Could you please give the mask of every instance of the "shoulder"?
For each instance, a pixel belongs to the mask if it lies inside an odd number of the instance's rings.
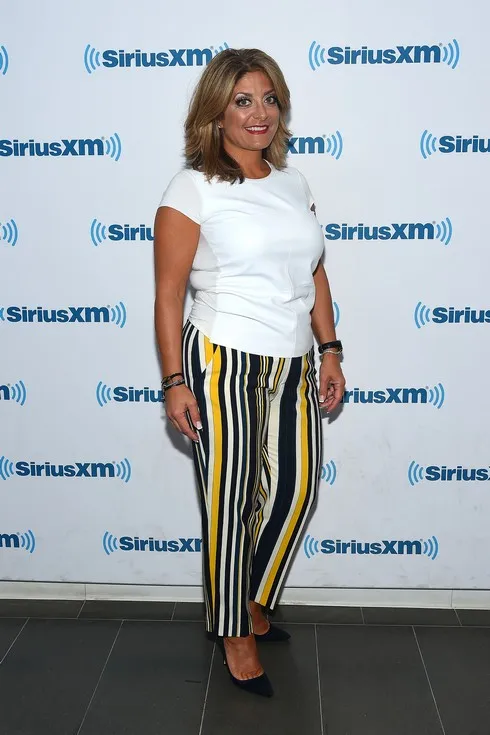
[[[202,213],[202,199],[198,182],[200,173],[187,168],[181,170],[174,175],[168,184],[161,199],[159,206],[167,206],[177,210],[196,222],[200,224]]]
[[[168,186],[174,185],[189,186],[196,185],[199,177],[203,175],[199,172],[188,168],[184,168],[179,171],[173,175],[169,182]]]
[[[307,180],[303,173],[298,169],[293,166],[288,166],[280,172],[284,173],[294,185],[299,197],[302,201],[306,200],[308,208],[310,209],[314,203],[314,199]]]
[[[290,176],[298,181],[300,181],[302,185],[307,183],[306,177],[304,175],[300,170],[293,166],[287,166],[283,171]]]
[[[283,174],[288,179],[299,185],[304,189],[308,186],[307,181],[305,177],[300,170],[293,166],[289,165],[283,169],[279,169],[279,173]]]

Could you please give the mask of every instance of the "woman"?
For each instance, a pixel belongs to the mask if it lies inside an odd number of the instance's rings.
[[[323,238],[315,217],[313,199],[303,175],[294,168],[286,168],[289,91],[275,60],[257,49],[227,49],[213,58],[204,71],[194,93],[185,126],[187,168],[175,175],[164,194],[155,219],[156,329],[164,376],[162,383],[167,416],[176,429],[193,440],[193,454],[202,508],[204,588],[207,630],[217,634],[233,682],[245,690],[270,697],[273,689],[260,663],[256,642],[286,640],[289,635],[269,623],[264,610],[272,611],[315,496],[321,464],[322,437],[320,407],[331,411],[340,403],[345,383],[339,363],[340,342],[336,340],[329,283],[320,260],[324,249]],[[188,279],[197,292],[188,320],[183,324],[184,297]],[[318,393],[314,360],[313,331],[322,351]]]

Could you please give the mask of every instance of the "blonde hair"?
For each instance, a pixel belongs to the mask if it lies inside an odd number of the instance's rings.
[[[277,63],[263,51],[256,49],[226,49],[215,56],[206,67],[194,91],[185,123],[185,154],[188,167],[201,171],[210,179],[215,176],[220,180],[233,183],[238,180],[242,183],[244,179],[243,173],[237,162],[224,150],[217,122],[224,112],[230,101],[236,84],[247,72],[262,71],[270,78],[277,98],[280,113],[278,129],[272,141],[262,154],[273,166],[280,169],[286,167],[287,142],[291,132],[287,128],[285,118],[290,108],[290,93],[283,75]]]

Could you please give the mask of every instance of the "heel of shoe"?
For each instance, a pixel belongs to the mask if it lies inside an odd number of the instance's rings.
[[[266,697],[273,697],[273,690],[272,685],[266,673],[265,672],[258,677],[243,680],[234,677],[229,668],[227,661],[223,638],[218,638],[216,642],[223,656],[223,662],[226,667],[233,684],[244,691]]]

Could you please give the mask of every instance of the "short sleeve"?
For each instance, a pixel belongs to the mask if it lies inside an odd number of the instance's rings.
[[[170,182],[164,192],[161,200],[159,206],[167,206],[176,209],[195,222],[201,224],[201,198],[196,183],[188,170],[184,169],[175,175]]]
[[[308,202],[308,207],[310,210],[313,204],[314,206],[315,201],[308,184],[306,178],[298,169],[298,173]]]

